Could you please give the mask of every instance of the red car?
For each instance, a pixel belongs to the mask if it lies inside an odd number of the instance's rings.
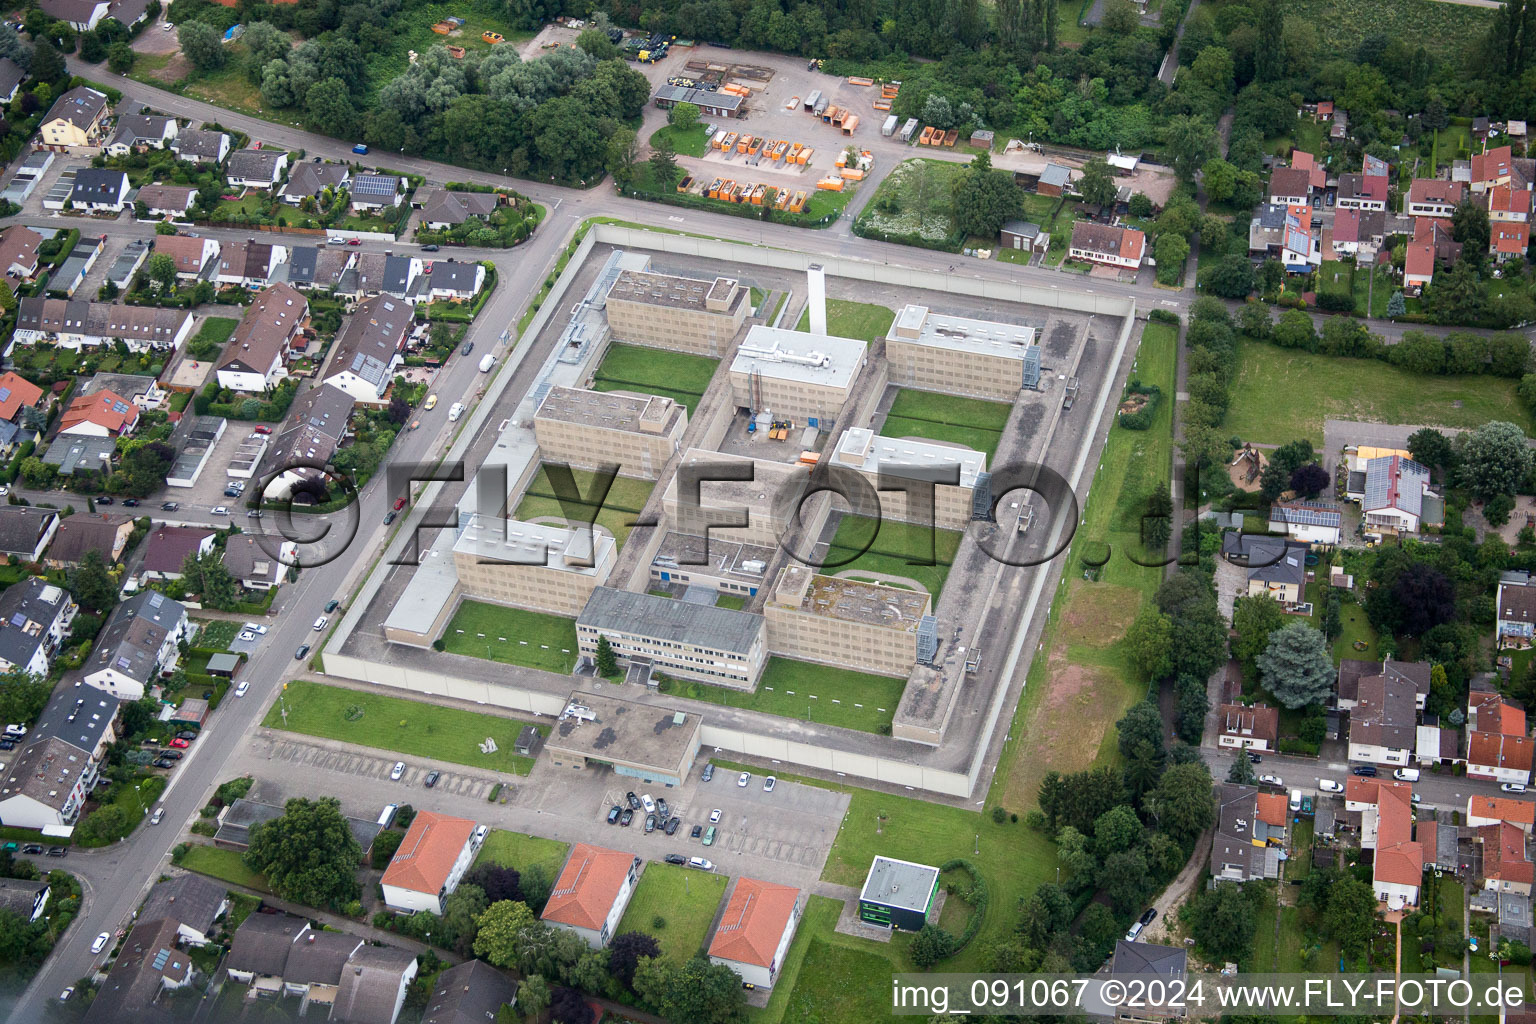
[[[169,741],[168,746],[172,748],[181,749],[187,749],[190,745],[188,741],[180,738],[175,738]]]
[[[263,435],[272,435],[272,428],[266,426],[258,425],[252,429],[255,433]]]
[[[393,510],[398,511],[404,508],[407,502],[406,497],[398,497],[393,504]]]
[[[349,246],[360,246],[362,241],[358,238],[351,238],[345,243]]]

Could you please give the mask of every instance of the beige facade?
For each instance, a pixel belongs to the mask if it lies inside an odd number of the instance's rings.
[[[756,413],[770,412],[775,420],[788,419],[801,426],[813,417],[823,421],[835,419],[851,393],[858,373],[866,361],[866,342],[832,336],[818,336],[754,324],[737,352],[729,370],[733,404]]]
[[[674,599],[601,587],[594,590],[576,623],[580,654],[596,659],[598,637],[606,637],[619,662],[649,664],[659,673],[737,689],[754,689],[767,660],[762,616],[724,608],[694,605]]]
[[[765,605],[769,650],[772,654],[835,665],[858,671],[905,677],[916,662],[918,624],[931,611],[930,595],[912,590],[817,574],[804,565],[792,564],[782,570]]]
[[[474,515],[454,545],[454,562],[462,592],[469,597],[565,616],[580,614],[594,588],[605,582],[613,566],[616,548],[612,537],[597,531],[588,531]]]
[[[688,421],[686,408],[667,397],[603,392],[554,386],[542,402],[534,418],[534,432],[544,462],[561,462],[587,469],[616,464],[621,475],[655,481],[666,463],[677,451]]]
[[[971,522],[976,483],[986,470],[985,455],[968,448],[876,435],[866,427],[847,429],[830,458],[831,465],[859,471],[877,491],[881,518],[936,526],[944,529],[964,531]],[[910,496],[901,483],[909,480],[933,482],[933,500],[931,510],[920,497]]]
[[[645,272],[622,271],[605,298],[609,327],[616,340],[718,358],[728,350],[750,309],[750,292],[735,280],[721,277],[711,281]]]
[[[1022,386],[1025,351],[1036,342],[1033,328],[938,314],[922,306],[908,305],[899,312],[886,337],[886,355],[891,383],[952,394],[1013,402]]]
[[[687,449],[662,496],[667,529],[698,538],[707,535],[711,540],[773,548],[781,546],[795,516],[795,500],[809,481],[809,467],[802,464],[774,462],[700,449]],[[697,505],[682,489],[682,478],[696,473],[699,481]],[[751,468],[750,480],[716,480],[711,477],[743,472],[743,467]],[[744,526],[711,525],[728,521],[731,515],[747,518]]]

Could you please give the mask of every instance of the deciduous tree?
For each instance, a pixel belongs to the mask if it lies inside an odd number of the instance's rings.
[[[1154,815],[1159,828],[1181,843],[1189,843],[1214,822],[1216,813],[1215,800],[1209,769],[1203,762],[1176,765],[1165,771],[1156,788],[1148,797],[1146,802],[1147,810]]]
[[[1513,495],[1531,471],[1532,455],[1525,435],[1517,425],[1504,421],[1494,421],[1483,424],[1472,431],[1457,437],[1457,448],[1460,458],[1460,479],[1475,496],[1485,500],[1499,494]]]
[[[281,817],[255,825],[250,829],[250,844],[244,859],[248,866],[266,877],[271,890],[283,898],[314,907],[337,907],[357,899],[359,891],[356,873],[363,853],[335,798],[290,798]]]
[[[218,30],[208,23],[192,19],[186,19],[178,27],[178,43],[181,51],[197,70],[207,72],[223,67],[227,58],[227,51]]]

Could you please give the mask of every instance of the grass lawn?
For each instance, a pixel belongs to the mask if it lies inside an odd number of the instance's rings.
[[[442,637],[446,651],[565,674],[571,672],[575,666],[577,646],[574,620],[558,616],[467,600],[460,605]]]
[[[1279,348],[1245,339],[1238,341],[1238,371],[1222,430],[1249,441],[1280,443],[1307,437],[1319,448],[1324,441],[1323,424],[1327,418],[1471,428],[1491,420],[1509,420],[1532,432],[1532,419],[1522,403],[1516,399],[1514,380],[1484,376],[1466,378],[1416,375],[1376,360],[1340,358]]]
[[[436,759],[485,769],[527,775],[534,761],[512,753],[514,740],[525,723],[515,719],[299,680],[287,685],[285,699],[273,705],[262,725],[409,755]],[[488,736],[496,737],[499,749],[491,755],[481,754],[477,746]],[[288,711],[286,725],[280,711],[286,705]]]
[[[213,216],[215,220],[231,220],[242,214],[249,217],[261,217],[270,203],[270,197],[259,191],[250,191],[236,201],[222,200],[215,209]]]
[[[1353,296],[1352,280],[1354,271],[1354,265],[1340,260],[1324,260],[1314,275],[1314,288],[1318,295]]]
[[[555,840],[497,829],[489,833],[476,858],[477,864],[483,861],[506,867],[514,867],[520,870],[532,864],[542,865],[547,869],[551,882],[557,879],[570,850],[570,844]]]
[[[926,588],[936,606],[962,536],[959,532],[925,527],[919,524],[877,520],[853,515],[844,515],[835,534],[822,571],[833,576],[848,571],[887,573],[913,579]]]
[[[191,845],[180,863],[182,867],[229,883],[269,892],[265,877],[247,867],[239,851],[220,848],[208,845]]]
[[[764,1015],[765,1019],[799,1022],[865,1022],[891,1019],[891,977],[894,971],[912,969],[889,959],[900,939],[883,949],[881,943],[831,933],[814,938],[809,945],[806,959],[815,965],[815,970],[802,973],[784,1003],[779,1016],[769,1018],[772,1002]],[[939,969],[952,970],[947,960]],[[775,991],[784,985],[781,979]]]
[[[902,678],[881,676],[779,657],[770,658],[756,692],[750,693],[687,680],[668,679],[661,684],[661,692],[808,721],[874,733],[890,726],[906,681]]]
[[[892,437],[917,437],[963,445],[985,453],[990,460],[996,449],[1011,409],[1006,404],[903,388],[898,391],[881,429],[882,436]]]
[[[221,651],[227,649],[228,645],[233,642],[240,629],[240,624],[226,620],[195,620],[199,631],[192,646],[208,648]]]
[[[928,242],[940,244],[951,243],[957,252],[961,239],[950,210],[951,185],[955,177],[965,169],[965,163],[938,159],[914,158],[903,161],[880,184],[876,194],[865,207],[859,218],[860,230],[866,237],[883,238],[894,235],[920,238]]]
[[[705,155],[707,140],[705,135],[706,125],[701,122],[683,132],[671,125],[665,125],[651,135],[649,144],[654,150],[663,139],[670,142],[676,154],[690,157],[701,158]]]
[[[697,871],[684,867],[652,861],[647,864],[615,933],[635,931],[653,935],[662,946],[662,954],[682,963],[701,950],[729,880],[727,874]],[[664,923],[658,928],[655,923],[659,919]]]
[[[596,372],[594,389],[600,391],[629,391],[666,396],[686,406],[691,416],[699,400],[707,389],[719,361],[708,357],[613,342]]]
[[[259,84],[253,84],[246,75],[244,68],[247,49],[243,44],[235,43],[227,47],[230,58],[223,68],[209,72],[194,72],[181,81],[181,91],[186,95],[212,103],[218,106],[257,116],[257,111],[264,107]]]
[[[841,902],[824,896],[810,895],[795,935],[787,952],[776,984],[766,1006],[761,1009],[748,1008],[748,1019],[756,1024],[777,1024],[782,1018],[794,991],[808,951],[814,939],[832,935],[840,913]],[[826,978],[818,969],[813,969],[809,977],[816,979]]]
[[[716,596],[715,607],[726,608],[732,610],[741,610],[745,607],[746,601],[745,597],[722,592]]]
[[[1358,315],[1385,318],[1388,304],[1393,293],[1397,288],[1390,268],[1378,267],[1375,271],[1374,286],[1371,282],[1372,275],[1357,269],[1352,278],[1354,310]]]
[[[829,298],[827,312],[827,328],[830,335],[869,341],[879,337],[884,337],[890,328],[895,316],[893,311],[881,305]],[[805,332],[809,330],[809,310],[805,309],[794,330]]]
[[[545,469],[541,466],[513,515],[520,521],[530,521],[540,517],[555,517],[569,521],[573,514],[578,521],[592,521],[612,533],[620,550],[627,540],[633,523],[643,509],[654,486],[653,482],[620,476],[615,478],[594,515],[591,501],[577,501],[571,509],[561,503]],[[592,497],[595,474],[587,470],[571,469],[572,475],[579,494]]]
[[[1334,646],[1334,659],[1336,664],[1344,658],[1366,661],[1375,661],[1380,659],[1377,647],[1377,633],[1370,623],[1363,607],[1355,602],[1343,602],[1341,606],[1342,631]],[[1363,641],[1366,645],[1364,649],[1358,649],[1354,646],[1356,641]]]

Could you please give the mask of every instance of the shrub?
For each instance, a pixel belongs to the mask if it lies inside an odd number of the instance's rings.
[[[1007,813],[1003,807],[999,806],[995,806],[992,811],[992,819],[995,823],[1002,824],[1006,819]]]

